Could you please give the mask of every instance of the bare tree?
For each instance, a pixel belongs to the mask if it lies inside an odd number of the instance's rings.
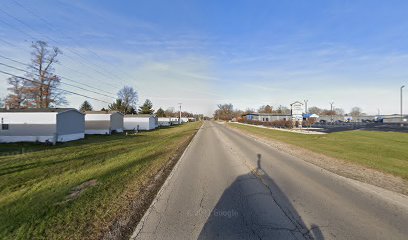
[[[133,87],[128,86],[124,86],[118,93],[118,98],[122,100],[122,104],[124,105],[127,110],[126,111],[127,113],[131,113],[132,108],[135,109],[138,101],[138,96],[137,92],[133,89]]]
[[[336,112],[333,110],[323,109],[321,113],[321,115],[332,116],[336,115]]]
[[[234,116],[234,112],[233,105],[231,104],[219,104],[218,107],[219,108],[215,111],[214,116],[215,118],[225,120],[231,120]]]
[[[335,108],[334,110],[335,114],[341,116],[345,114],[345,113],[344,109],[340,108]]]
[[[323,110],[315,106],[308,108],[308,113],[312,114],[316,114],[317,115],[321,114]]]
[[[274,111],[275,113],[280,114],[287,115],[291,114],[291,111],[288,107],[280,105],[276,111]]]
[[[175,111],[174,107],[171,107],[167,109],[166,108],[165,113],[166,117],[176,117],[178,116],[177,114],[179,113],[175,113]]]
[[[7,96],[5,100],[5,104],[10,108],[14,109],[18,109],[27,107],[26,94],[26,81],[20,78],[14,77],[8,78],[8,82],[10,86],[11,87],[7,88],[11,93]]]
[[[37,41],[32,44],[32,48],[33,48],[31,65],[29,69],[30,73],[26,77],[33,80],[28,82],[27,80],[25,90],[27,97],[27,104],[37,108],[47,108],[53,106],[66,104],[67,102],[64,96],[65,92],[57,89],[60,84],[61,80],[55,73],[54,65],[58,63],[58,55],[63,53],[56,47],[49,47],[47,43],[43,41]]]
[[[255,113],[256,112],[255,109],[250,108],[246,108],[246,109],[247,110],[243,111],[243,114]]]
[[[261,106],[258,110],[258,113],[271,113],[273,112],[273,108],[269,105],[263,105],[265,106]]]
[[[363,115],[362,110],[360,107],[353,107],[351,110],[350,115],[354,117],[357,117]]]

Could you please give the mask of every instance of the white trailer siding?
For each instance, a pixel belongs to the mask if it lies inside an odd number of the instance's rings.
[[[171,124],[172,125],[176,125],[180,124],[179,119],[180,118],[170,118]]]
[[[110,128],[110,114],[100,114],[86,113],[85,118],[85,134],[103,134],[103,135],[111,133]]]
[[[22,111],[18,112],[0,112],[0,119],[4,125],[8,126],[7,130],[0,130],[0,142],[47,142],[45,141],[54,142],[65,142],[80,139],[84,137],[84,115],[75,110],[67,110],[62,112],[26,112]]]
[[[158,125],[161,126],[170,126],[171,124],[171,119],[169,118],[165,118],[161,117],[163,118],[158,118]]]
[[[401,117],[399,116],[396,116],[392,117],[387,117],[383,118],[383,123],[408,123],[408,116],[403,116],[402,121],[402,122],[401,121]]]
[[[90,112],[86,112],[85,119],[85,134],[99,134],[103,135],[112,133],[112,131],[119,132],[123,132],[123,115],[120,113],[116,112],[112,113]]]
[[[58,142],[64,142],[82,139],[85,137],[85,118],[84,114],[83,114],[78,111],[68,111],[64,112],[60,112],[57,116],[57,122],[56,126],[57,132]]]
[[[124,118],[124,129],[127,130],[152,130],[158,127],[158,121],[157,117],[153,116],[144,116],[130,115],[126,115]]]
[[[119,132],[120,133],[124,131],[124,115],[118,112],[114,112],[116,113],[112,113],[111,116],[110,120],[111,124],[110,127],[111,131]]]

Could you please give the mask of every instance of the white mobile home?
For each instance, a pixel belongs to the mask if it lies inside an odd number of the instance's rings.
[[[60,108],[52,108],[48,109],[14,109],[10,110],[0,109],[0,118],[1,122],[0,135],[0,142],[6,143],[9,142],[66,142],[84,138],[85,126],[84,114],[74,109]]]
[[[124,118],[124,129],[127,130],[152,130],[157,128],[159,124],[158,122],[158,118],[154,115],[142,114],[138,115],[125,115]]]
[[[158,125],[161,126],[171,126],[171,118],[167,117],[161,117],[159,118],[158,119]]]
[[[85,134],[110,134],[113,132],[123,132],[124,126],[124,115],[119,112],[97,111],[89,111],[85,113]]]
[[[171,125],[177,125],[181,123],[180,121],[179,123],[179,118],[175,118],[173,117],[171,118],[170,119]]]
[[[189,118],[185,117],[182,117],[181,119],[181,123],[185,123],[189,122]]]

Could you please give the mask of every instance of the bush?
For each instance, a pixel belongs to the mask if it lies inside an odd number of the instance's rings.
[[[292,128],[292,121],[286,120],[278,120],[270,122],[264,122],[252,120],[240,119],[239,118],[238,122],[243,123],[254,125],[260,125],[268,127],[283,128]]]

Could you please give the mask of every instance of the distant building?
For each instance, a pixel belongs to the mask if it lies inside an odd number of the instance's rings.
[[[189,118],[187,117],[182,117],[181,119],[181,123],[185,123],[189,122]]]
[[[86,111],[85,114],[85,134],[110,134],[113,132],[123,132],[124,126],[124,115],[119,112],[97,111]]]
[[[303,119],[316,118],[316,119],[319,118],[319,115],[315,114],[309,114],[311,113],[307,114],[303,114]]]
[[[158,125],[161,126],[171,126],[171,118],[167,117],[161,117],[159,118],[158,119]]]
[[[158,118],[154,115],[143,114],[139,114],[137,115],[125,115],[124,118],[124,129],[127,130],[151,130],[156,129],[159,125]]]
[[[394,114],[396,115],[388,115],[382,116],[383,122],[384,123],[401,123],[408,124],[408,115],[403,115],[402,120],[401,122],[401,115]]]
[[[255,121],[267,122],[271,122],[279,120],[291,120],[293,116],[289,115],[276,114],[268,113],[248,113],[241,116],[246,120]]]
[[[75,109],[65,108],[51,108],[47,109],[14,109],[10,110],[0,109],[0,118],[1,122],[0,135],[0,142],[6,143],[7,142],[66,142],[84,138],[85,126],[84,114]]]
[[[176,118],[172,117],[170,119],[171,125],[176,125],[180,124],[179,119],[180,118]]]

